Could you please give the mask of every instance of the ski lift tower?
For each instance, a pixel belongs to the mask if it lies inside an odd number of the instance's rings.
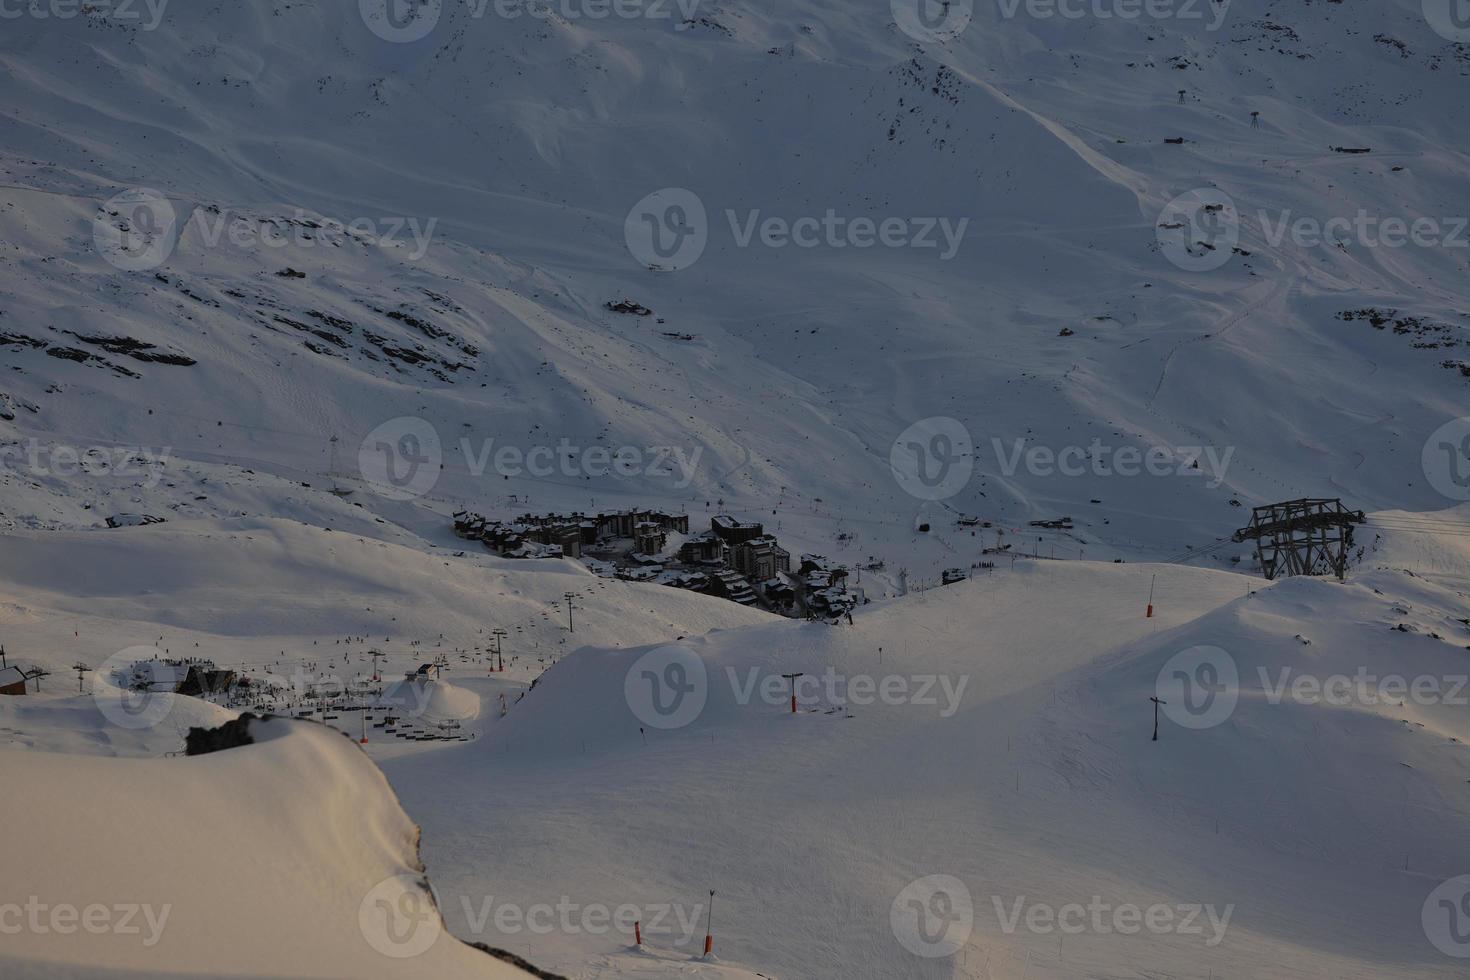
[[[502,641],[504,637],[508,635],[507,631],[501,628],[496,628],[491,631],[495,639],[495,655],[498,661],[496,672],[504,672],[504,665],[502,647]]]
[[[1354,525],[1366,523],[1363,511],[1349,511],[1339,499],[1305,498],[1254,508],[1251,524],[1235,532],[1231,539],[1236,542],[1255,540],[1258,559],[1266,579],[1273,580],[1280,576],[1313,576],[1334,574],[1341,582],[1345,577],[1349,552],[1352,546]]]

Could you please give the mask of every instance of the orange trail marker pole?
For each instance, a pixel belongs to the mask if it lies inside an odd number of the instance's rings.
[[[1146,613],[1146,618],[1153,618],[1153,602],[1156,580],[1156,575],[1152,577]]]
[[[797,702],[795,688],[795,680],[801,676],[805,676],[803,672],[788,674],[783,674],[782,677],[791,681],[791,713],[797,713]]]
[[[704,954],[706,957],[712,955],[712,913],[713,899],[715,895],[715,891],[711,889],[710,894],[710,901],[707,911],[707,930],[705,939]]]
[[[641,928],[641,924],[639,921],[635,921],[635,945],[642,947]]]

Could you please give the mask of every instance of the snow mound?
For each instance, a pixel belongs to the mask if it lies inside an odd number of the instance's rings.
[[[6,859],[6,894],[35,907],[36,926],[6,937],[6,976],[204,975],[227,965],[230,974],[266,977],[443,977],[510,978],[528,975],[445,934],[429,894],[417,853],[419,829],[406,815],[378,769],[344,737],[319,725],[279,720],[251,723],[254,745],[192,758],[120,760],[49,754],[6,753],[6,778],[28,791],[0,795],[0,824],[25,829],[25,842]],[[74,908],[84,909],[89,927],[79,927]]]
[[[480,697],[473,692],[438,679],[416,676],[387,685],[379,702],[399,710],[408,717],[433,723],[471,721],[480,714]]]

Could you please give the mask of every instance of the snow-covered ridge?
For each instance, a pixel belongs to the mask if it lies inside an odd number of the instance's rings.
[[[1303,240],[1297,220],[1425,218],[1452,232],[1465,159],[1459,148],[1461,51],[1428,25],[1417,2],[1330,4],[1237,0],[1208,20],[1044,17],[979,3],[967,30],[943,44],[916,44],[883,8],[719,3],[684,31],[676,18],[507,17],[451,2],[422,42],[395,45],[374,35],[350,6],[169,6],[151,31],[105,21],[12,21],[0,51],[16,95],[4,169],[9,239],[0,328],[16,370],[2,385],[10,437],[51,445],[167,447],[175,460],[223,460],[317,486],[356,477],[357,449],[378,424],[403,415],[426,421],[445,450],[432,497],[451,508],[529,494],[544,508],[609,503],[697,507],[714,498],[755,517],[783,498],[805,549],[828,553],[840,519],[865,526],[859,544],[937,575],[953,546],[909,533],[917,502],[892,475],[889,450],[913,422],[955,418],[974,444],[973,472],[944,504],[1010,528],[1071,514],[1080,532],[1056,543],[1094,557],[1168,556],[1213,543],[1239,524],[1232,505],[1341,493],[1356,507],[1436,509],[1449,502],[1423,473],[1414,451],[1464,403],[1462,257],[1454,247]],[[691,478],[485,471],[485,446],[527,452],[566,441],[578,446],[674,447],[698,463]],[[99,255],[94,226],[113,227],[105,202],[130,186],[158,190],[177,214],[183,236],[158,268],[122,273]],[[664,187],[691,191],[707,215],[701,258],[679,273],[651,275],[625,242],[625,219]],[[1240,253],[1212,272],[1177,267],[1159,237],[1168,202],[1196,188],[1217,188],[1234,202]],[[1016,444],[1053,454],[1161,451],[1176,462],[1211,449],[1225,464],[1217,479],[1059,473],[1011,461]],[[964,230],[957,247],[852,247],[855,220]],[[41,506],[5,510],[7,522],[88,522],[61,501],[85,492],[65,480]],[[812,248],[757,230],[770,221],[819,229]],[[46,476],[12,462],[5,477],[24,500]],[[1418,337],[1377,326],[1364,309],[1421,325]],[[604,305],[628,296],[653,316],[619,316]],[[276,499],[246,503],[246,513],[279,513]],[[1361,65],[1371,87],[1330,67]]]

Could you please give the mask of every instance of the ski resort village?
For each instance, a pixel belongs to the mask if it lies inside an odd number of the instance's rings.
[[[760,523],[741,521],[727,514],[712,517],[709,529],[690,534],[688,514],[671,515],[655,511],[628,510],[589,516],[581,514],[522,515],[511,522],[494,521],[463,511],[454,514],[454,531],[459,537],[481,542],[495,553],[512,558],[566,557],[580,560],[598,576],[684,588],[787,616],[833,620],[845,616],[850,620],[852,607],[867,602],[860,587],[848,588],[848,568],[819,555],[803,554],[793,574],[791,556]]]
[[[1466,0],[263,0],[253,3],[0,0],[0,761],[0,980],[519,980],[1463,980],[1470,977],[1470,7]]]

